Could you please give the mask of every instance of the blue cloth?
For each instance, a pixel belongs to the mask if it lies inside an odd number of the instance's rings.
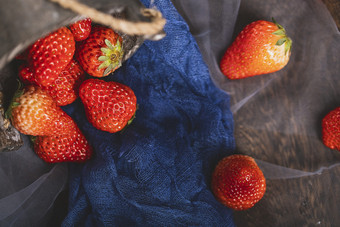
[[[210,189],[211,174],[216,164],[222,157],[232,154],[235,147],[232,115],[229,109],[229,96],[214,86],[207,67],[202,58],[196,42],[190,33],[187,25],[169,0],[161,0],[154,3],[168,21],[165,27],[167,36],[160,41],[146,41],[130,59],[124,63],[122,67],[104,80],[113,80],[130,86],[136,94],[139,107],[134,120],[123,132],[112,134],[95,129],[87,120],[80,100],[69,106],[65,107],[65,111],[76,121],[95,151],[95,156],[85,164],[70,164],[70,186],[69,211],[62,226],[234,226],[232,211],[216,201]],[[150,3],[141,1],[148,7]]]

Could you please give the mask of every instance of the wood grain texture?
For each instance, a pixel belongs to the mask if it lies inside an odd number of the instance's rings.
[[[242,81],[241,89],[235,93],[240,94],[240,98],[233,96],[239,102],[248,88],[261,87],[247,102],[246,107],[241,108],[234,115],[237,152],[250,155],[260,160],[267,161],[276,165],[277,169],[271,169],[276,172],[282,167],[301,170],[306,172],[305,176],[295,177],[284,175],[277,179],[268,178],[266,193],[262,200],[251,209],[234,213],[236,225],[249,227],[262,226],[323,226],[327,227],[340,226],[340,208],[339,203],[340,183],[340,156],[338,151],[328,149],[321,142],[321,120],[329,110],[340,104],[339,91],[340,80],[334,75],[339,75],[340,66],[338,60],[338,54],[331,50],[334,44],[339,45],[336,38],[331,38],[330,29],[325,29],[323,38],[324,46],[316,51],[306,50],[302,41],[310,42],[311,46],[316,45],[318,39],[306,37],[299,39],[299,31],[319,31],[315,28],[294,27],[292,22],[289,28],[295,40],[294,53],[292,54],[290,64],[284,71],[275,75],[265,75],[269,78],[252,78]],[[340,29],[340,0],[323,0],[337,25]],[[306,16],[318,12],[320,5],[316,4],[305,4]],[[321,18],[317,16],[314,22],[311,17],[309,23],[313,24]],[[240,13],[250,13],[241,7]],[[307,59],[316,60],[313,64],[309,64]],[[316,70],[326,77],[317,76]],[[332,69],[324,67],[332,64]],[[266,6],[262,6],[261,10],[266,9]],[[239,84],[232,82],[234,87]],[[310,83],[311,78],[316,81]],[[315,55],[312,59],[307,57]],[[251,12],[256,12],[253,7]],[[247,4],[245,8],[250,8]]]
[[[330,12],[339,30],[340,30],[340,0],[322,0]]]

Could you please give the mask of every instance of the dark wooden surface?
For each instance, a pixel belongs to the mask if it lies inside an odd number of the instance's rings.
[[[320,106],[324,104],[324,109],[304,103],[311,111],[318,112],[311,123],[317,125],[312,128],[319,131],[319,133],[308,132],[306,128],[300,126],[300,122],[295,122],[295,118],[284,117],[285,115],[294,116],[296,107],[288,103],[290,94],[279,91],[281,86],[293,86],[297,83],[301,83],[302,90],[304,77],[293,82],[283,79],[259,95],[263,97],[262,102],[250,103],[245,110],[238,111],[235,115],[235,135],[238,152],[248,154],[277,165],[273,171],[278,171],[281,166],[305,171],[305,176],[295,177],[288,172],[279,179],[274,177],[267,180],[267,190],[265,196],[254,208],[244,211],[235,212],[235,221],[238,227],[249,226],[318,226],[326,227],[340,226],[340,157],[339,152],[324,147],[320,141],[320,121],[327,111],[340,104],[338,82],[335,89],[331,84],[324,89],[329,89],[328,95],[320,99]],[[322,0],[330,12],[340,31],[340,0]],[[294,134],[275,131],[280,122],[273,120],[279,114],[283,130],[288,129],[287,124],[295,124]],[[286,106],[284,112],[279,112],[280,107],[274,108],[268,96],[281,101],[279,106]],[[255,119],[267,117],[268,122],[263,125],[263,121],[257,124]],[[340,77],[339,71],[328,69]],[[339,70],[339,60],[333,60]],[[249,110],[253,110],[253,116],[249,118]],[[327,44],[327,37],[324,41],[330,50],[332,46]],[[311,94],[311,99],[318,99],[319,97]],[[303,112],[308,120],[308,112]],[[335,101],[327,103],[332,97]]]
[[[322,0],[330,12],[336,24],[340,31],[340,0]]]

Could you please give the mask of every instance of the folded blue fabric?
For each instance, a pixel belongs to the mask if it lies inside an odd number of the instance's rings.
[[[233,135],[233,121],[229,106],[229,96],[214,86],[196,43],[189,31],[188,27],[169,0],[154,1],[155,6],[162,12],[167,21],[165,28],[167,36],[160,41],[146,41],[133,56],[119,70],[103,80],[116,81],[127,85],[132,88],[136,95],[139,107],[134,120],[123,132],[112,134],[95,129],[87,120],[80,99],[64,109],[76,121],[90,143],[94,147],[95,155],[92,159],[84,164],[70,164],[70,186],[69,211],[62,226],[234,226],[231,210],[216,201],[210,189],[211,174],[216,164],[222,157],[232,154],[235,146]],[[149,7],[149,1],[145,0],[144,4]]]

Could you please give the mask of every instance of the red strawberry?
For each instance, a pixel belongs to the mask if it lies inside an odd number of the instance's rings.
[[[331,111],[323,118],[322,123],[322,140],[325,146],[326,146],[332,149],[336,149],[336,150],[340,151],[340,107],[337,107],[337,108]]]
[[[77,128],[69,133],[71,134],[60,135],[58,134],[50,136],[40,136],[36,137],[34,144],[34,149],[38,156],[45,161],[50,163],[65,162],[83,162],[87,160],[92,156],[93,150],[86,139],[82,132]]]
[[[68,65],[72,58],[74,54],[75,50],[75,42],[72,33],[67,27],[63,27],[36,41],[29,50],[28,61],[33,72],[35,76],[36,81],[43,86],[46,87],[53,83],[56,79],[62,70]]]
[[[84,81],[85,77],[85,73],[81,67],[80,67],[79,63],[74,60],[73,59],[59,75],[57,78],[53,83],[53,84],[48,87],[48,91],[51,96],[57,103],[57,105],[62,106],[67,105],[75,101],[78,96],[78,91],[80,84]]]
[[[84,105],[87,117],[90,123],[97,129],[113,133],[122,130],[126,125],[130,123],[134,116],[136,109],[137,102],[135,94],[128,86],[115,82],[107,82],[97,79],[87,79],[80,87],[79,95]]]
[[[263,74],[275,72],[283,68],[288,62],[290,57],[292,41],[286,34],[285,29],[279,24],[262,20],[259,20],[247,25],[236,38],[235,40],[227,50],[224,55],[220,63],[220,68],[223,74],[230,79],[240,79]]]
[[[23,63],[19,68],[19,78],[23,83],[27,85],[31,85],[36,84],[34,75],[32,71],[26,63]]]
[[[92,76],[97,77],[103,77],[108,75],[121,66],[122,58],[123,56],[122,39],[120,36],[111,29],[103,26],[93,26],[89,37],[85,40],[79,43],[79,46],[77,46],[76,55],[78,61],[82,67],[86,72]]]
[[[27,85],[36,85],[40,86],[44,90],[46,90],[49,94],[56,102],[58,106],[62,106],[67,105],[75,101],[78,96],[78,91],[80,84],[85,80],[85,74],[84,70],[80,67],[79,63],[72,59],[70,63],[61,72],[55,81],[49,86],[45,87],[35,81],[35,77],[31,69],[25,64],[21,65],[19,71],[19,77],[22,82]]]
[[[266,181],[262,172],[252,157],[244,155],[231,155],[221,160],[216,167],[213,173],[211,182],[212,190],[216,198],[223,204],[234,210],[244,210],[253,207],[264,195],[266,188]]]
[[[65,113],[56,103],[48,93],[48,92],[43,90],[39,87],[30,85],[30,86],[25,87],[23,91],[19,91],[17,92],[9,109],[6,113],[6,116],[11,119],[13,126],[22,133],[28,135],[38,136],[62,134],[66,134],[74,129],[76,125],[72,118]]]
[[[81,20],[74,23],[70,25],[70,29],[72,33],[74,36],[75,41],[81,41],[86,39],[89,35],[91,31],[91,25],[92,21],[90,18],[86,18],[86,19]]]

